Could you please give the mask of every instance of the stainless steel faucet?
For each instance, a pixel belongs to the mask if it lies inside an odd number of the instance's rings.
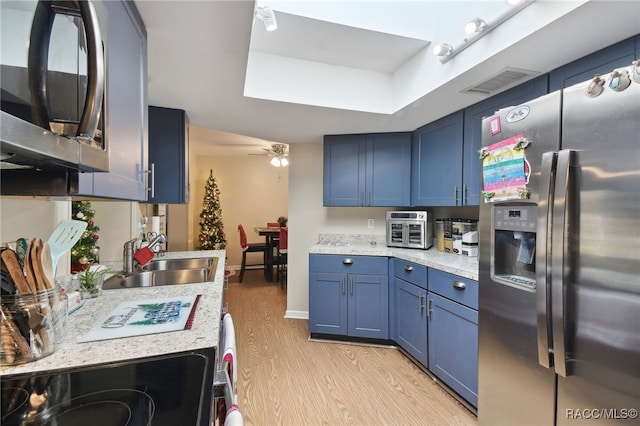
[[[123,272],[125,275],[133,273],[134,268],[134,259],[133,254],[134,256],[135,243],[137,242],[137,238],[131,240],[124,243],[123,252]]]
[[[126,275],[134,273],[135,263],[134,257],[135,249],[135,245],[138,240],[137,238],[128,241],[124,243],[123,252],[123,274]],[[147,247],[153,251],[153,247],[159,244],[167,242],[166,234],[159,234],[149,243]]]

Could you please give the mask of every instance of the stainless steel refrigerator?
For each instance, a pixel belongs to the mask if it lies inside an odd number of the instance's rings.
[[[480,425],[544,425],[629,423],[639,425],[640,391],[640,66],[634,65],[532,100],[522,105],[503,109],[483,120],[482,174],[484,202],[480,205],[479,338],[479,395],[478,416]]]

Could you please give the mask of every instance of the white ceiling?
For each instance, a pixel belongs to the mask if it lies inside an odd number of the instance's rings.
[[[268,34],[260,21],[253,19],[254,1],[163,1],[135,0],[148,33],[149,104],[185,109],[190,117],[192,139],[202,141],[191,148],[196,152],[219,155],[255,153],[277,141],[289,144],[321,141],[324,134],[411,130],[485,98],[460,92],[509,66],[543,73],[640,32],[640,1],[536,1],[444,64],[430,54],[430,42],[447,42],[455,47],[463,44],[463,24],[476,15],[490,22],[504,10],[504,0],[466,2],[441,0],[403,1],[329,1],[340,13],[318,8],[320,2],[302,1],[274,2],[279,29]],[[314,5],[317,19],[312,19],[299,10],[306,3]],[[390,113],[362,112],[371,106],[390,109]],[[248,71],[248,64],[264,64],[264,66]],[[308,72],[289,73],[287,66]]]

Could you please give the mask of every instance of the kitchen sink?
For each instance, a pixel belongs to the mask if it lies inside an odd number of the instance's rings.
[[[185,259],[161,259],[153,261],[146,265],[144,269],[140,270],[128,275],[115,274],[104,281],[103,288],[105,290],[115,289],[189,284],[214,281],[218,258],[187,258]]]
[[[210,268],[215,260],[217,264],[217,258],[178,258],[174,259],[163,259],[153,260],[143,267],[143,270],[164,270],[187,269],[191,269]]]

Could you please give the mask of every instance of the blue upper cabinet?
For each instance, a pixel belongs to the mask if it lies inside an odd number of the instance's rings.
[[[108,38],[107,101],[108,138],[109,144],[109,173],[78,173],[78,190],[76,195],[86,195],[127,200],[146,201],[146,170],[148,151],[147,79],[147,40],[145,27],[133,2],[108,1],[104,3],[109,13]]]
[[[499,109],[510,106],[515,106],[543,95],[547,93],[548,80],[546,74],[517,86],[471,106],[464,110],[463,178],[463,205],[479,205],[481,188],[481,163],[478,152],[481,148],[482,140],[481,128],[483,118],[491,115]]]
[[[177,204],[189,202],[189,120],[185,110],[153,106],[149,106],[149,168],[152,174],[151,179],[150,191],[148,198],[149,203],[166,204]]]
[[[412,153],[411,205],[416,206],[462,206],[462,174],[463,134],[463,112],[459,111],[422,127],[413,132]]]
[[[601,50],[556,69],[551,72],[549,84],[550,91],[554,91],[591,79],[597,74],[607,74],[616,68],[630,66],[633,60],[640,59],[640,35],[638,35]]]
[[[398,133],[343,135],[325,135],[324,144],[323,205],[328,206],[410,206],[411,133],[406,132]]]

